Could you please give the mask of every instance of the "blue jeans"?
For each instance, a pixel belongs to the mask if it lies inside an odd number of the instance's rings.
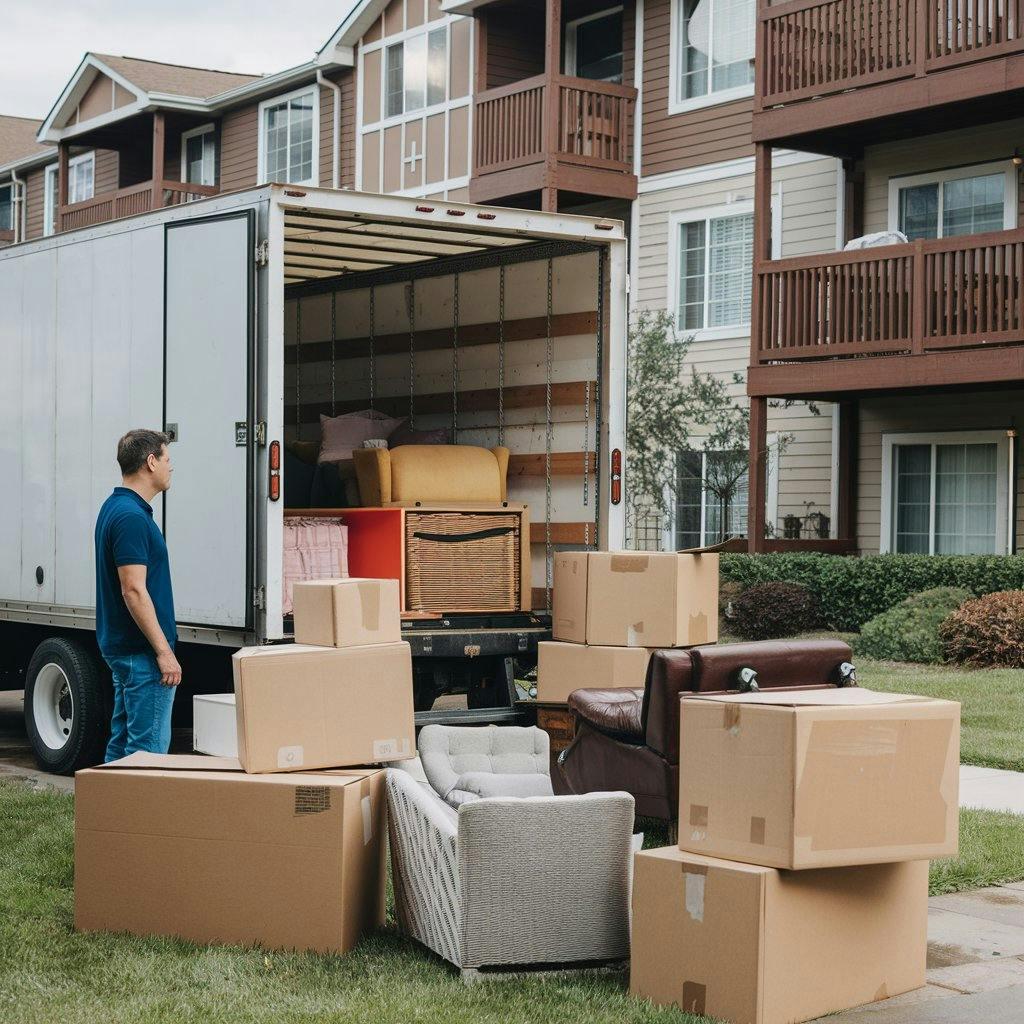
[[[111,727],[111,737],[105,753],[105,762],[117,760],[137,751],[168,753],[171,736],[171,715],[176,687],[164,685],[160,681],[162,674],[152,653],[106,657],[113,679],[114,705]]]

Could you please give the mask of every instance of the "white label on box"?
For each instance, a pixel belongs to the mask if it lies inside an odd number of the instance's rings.
[[[362,798],[361,803],[363,830],[363,837],[364,845],[367,845],[373,837],[373,827],[371,797],[368,795]]]
[[[284,769],[301,767],[304,762],[304,748],[300,745],[282,747],[278,748],[277,763],[278,768]]]
[[[373,741],[373,760],[379,761],[396,759],[408,755],[410,746],[408,738],[401,739],[393,738],[389,739],[381,739]]]
[[[706,875],[684,872],[685,884],[685,903],[686,911],[692,919],[698,922],[702,922],[704,917],[704,904]]]

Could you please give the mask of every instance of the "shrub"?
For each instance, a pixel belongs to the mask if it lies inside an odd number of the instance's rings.
[[[865,623],[854,645],[856,653],[879,659],[924,663],[936,663],[943,660],[943,647],[939,635],[939,627],[950,614],[972,597],[967,590],[941,586],[912,595],[894,607],[882,613]]]
[[[819,608],[817,600],[808,588],[799,584],[784,582],[769,582],[750,586],[732,601],[733,616],[730,620],[737,634],[745,639],[758,640],[785,637],[815,627],[819,618]]]
[[[940,636],[947,660],[975,667],[994,666],[1024,668],[1024,591],[1015,590],[988,594],[967,602],[949,616],[940,627]]]
[[[974,596],[1000,591],[1024,589],[1024,556],[869,555],[858,557],[810,553],[750,554],[721,554],[721,578],[748,586],[759,583],[781,580],[803,584],[817,596],[821,604],[822,625],[833,630],[851,631],[915,593],[938,587],[960,587]]]

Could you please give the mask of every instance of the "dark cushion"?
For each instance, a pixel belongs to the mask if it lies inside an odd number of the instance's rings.
[[[446,445],[451,443],[451,436],[448,428],[437,428],[426,430],[417,430],[411,427],[407,418],[388,436],[388,448],[394,448],[405,445]]]
[[[284,502],[286,508],[304,509],[310,507],[312,485],[315,471],[314,467],[296,455],[286,447],[284,454]]]
[[[678,763],[679,724],[678,713],[680,693],[693,690],[691,649],[666,649],[654,651],[648,665],[642,713],[642,724],[647,744],[673,764]]]
[[[312,481],[310,496],[310,508],[346,508],[358,503],[349,500],[347,493],[347,481],[341,472],[338,464],[333,462],[321,462],[316,465]]]
[[[614,688],[610,689],[578,689],[569,695],[568,706],[581,718],[603,733],[637,743],[644,743],[641,721],[641,710],[644,690],[629,688]]]
[[[849,645],[838,640],[775,640],[693,648],[690,652],[696,691],[706,693],[738,689],[738,672],[745,667],[756,669],[758,689],[779,687],[817,686],[837,683],[839,666],[853,657]]]

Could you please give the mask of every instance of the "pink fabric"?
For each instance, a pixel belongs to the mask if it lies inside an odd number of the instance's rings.
[[[403,421],[399,418],[392,418],[374,410],[369,409],[334,417],[320,415],[321,433],[321,445],[318,462],[335,462],[352,459],[353,449],[362,447],[364,441],[372,439],[386,439]]]
[[[320,517],[285,517],[284,522],[283,551],[283,613],[288,616],[293,610],[292,591],[294,583],[298,581],[347,577],[349,573],[347,555],[348,529],[340,520]]]

